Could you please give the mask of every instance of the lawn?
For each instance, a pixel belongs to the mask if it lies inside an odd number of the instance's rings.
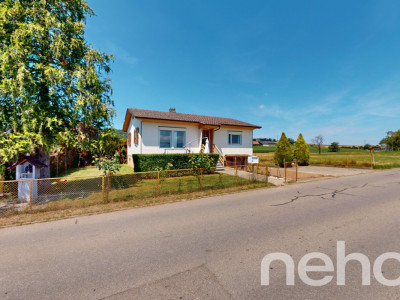
[[[326,165],[339,166],[362,167],[371,167],[371,154],[368,150],[348,149],[342,149],[338,152],[328,152],[324,148],[321,154],[310,152],[310,165]],[[382,168],[391,168],[400,167],[400,151],[382,152],[374,152],[375,164],[375,168],[379,169]],[[272,164],[273,162],[273,157],[274,153],[259,153],[255,155],[260,156],[260,163],[263,164],[267,163]]]
[[[276,147],[274,146],[253,146],[253,152],[256,153],[268,153],[275,152]]]
[[[108,197],[108,201],[104,203],[101,180],[90,179],[80,179],[68,180],[51,184],[50,190],[59,198],[48,201],[34,201],[33,212],[28,214],[28,208],[19,211],[7,210],[0,211],[0,226],[10,224],[18,224],[35,221],[57,219],[75,215],[116,210],[126,207],[139,207],[169,202],[173,202],[230,192],[265,187],[274,185],[263,182],[253,181],[225,174],[207,174],[202,177],[194,176],[170,177],[160,177],[159,184],[150,173],[138,173],[127,175],[115,175],[110,181],[111,186]]]
[[[81,177],[90,177],[101,176],[103,173],[103,171],[100,171],[97,167],[93,166],[89,166],[87,167],[76,168],[69,170],[68,171],[68,175],[62,177],[62,178]],[[116,173],[119,174],[129,174],[133,173],[133,168],[125,164],[122,164],[120,170]]]

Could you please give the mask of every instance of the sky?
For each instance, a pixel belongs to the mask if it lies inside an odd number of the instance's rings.
[[[301,132],[308,143],[317,135],[322,134],[326,144],[336,141],[343,145],[378,144],[388,130],[400,130],[400,0],[360,1],[303,1],[167,0],[87,0],[97,15],[87,20],[86,38],[96,48],[115,55],[111,76],[116,113],[114,127],[121,130],[127,107],[167,111],[172,106],[179,112],[235,118],[263,127],[254,131],[254,137],[279,138],[282,132],[295,140]]]

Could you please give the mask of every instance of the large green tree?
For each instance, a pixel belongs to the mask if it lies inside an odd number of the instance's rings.
[[[35,150],[43,161],[48,162],[48,154],[56,146],[62,145],[68,148],[86,142],[90,137],[86,129],[95,128],[100,131],[109,126],[113,115],[110,79],[106,77],[110,70],[110,63],[114,57],[93,48],[84,38],[86,18],[95,14],[84,0],[5,0],[0,2],[0,151],[0,158],[5,162],[15,160],[19,154]]]
[[[301,133],[300,133],[294,146],[294,156],[296,159],[299,165],[303,166],[307,166],[309,164],[310,156],[308,145],[306,143]]]
[[[387,136],[380,141],[380,144],[385,144],[387,148],[395,151],[399,151],[400,149],[400,130],[396,130],[398,131],[391,131],[387,132]]]
[[[286,136],[285,133],[282,133],[281,137],[276,147],[276,149],[274,155],[274,162],[282,167],[284,166],[284,162],[289,162],[293,160],[293,151],[291,145]]]

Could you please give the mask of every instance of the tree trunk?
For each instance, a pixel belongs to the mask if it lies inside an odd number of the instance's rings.
[[[40,173],[40,177],[43,178],[50,178],[50,157],[44,150],[42,146],[39,151],[39,161],[46,165],[47,167],[41,169]]]

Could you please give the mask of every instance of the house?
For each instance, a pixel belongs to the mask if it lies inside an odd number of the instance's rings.
[[[261,146],[261,143],[257,140],[255,141],[253,141],[253,146]]]
[[[277,142],[271,141],[260,141],[261,145],[267,147],[269,147],[276,146]]]
[[[189,114],[177,113],[174,108],[170,108],[169,111],[157,111],[132,108],[128,108],[122,130],[128,133],[127,145],[128,165],[133,166],[132,154],[160,154],[183,153],[219,153],[222,164],[231,164],[236,161],[237,164],[247,162],[247,157],[253,154],[252,142],[253,140],[253,130],[261,128],[260,126],[229,118]]]

